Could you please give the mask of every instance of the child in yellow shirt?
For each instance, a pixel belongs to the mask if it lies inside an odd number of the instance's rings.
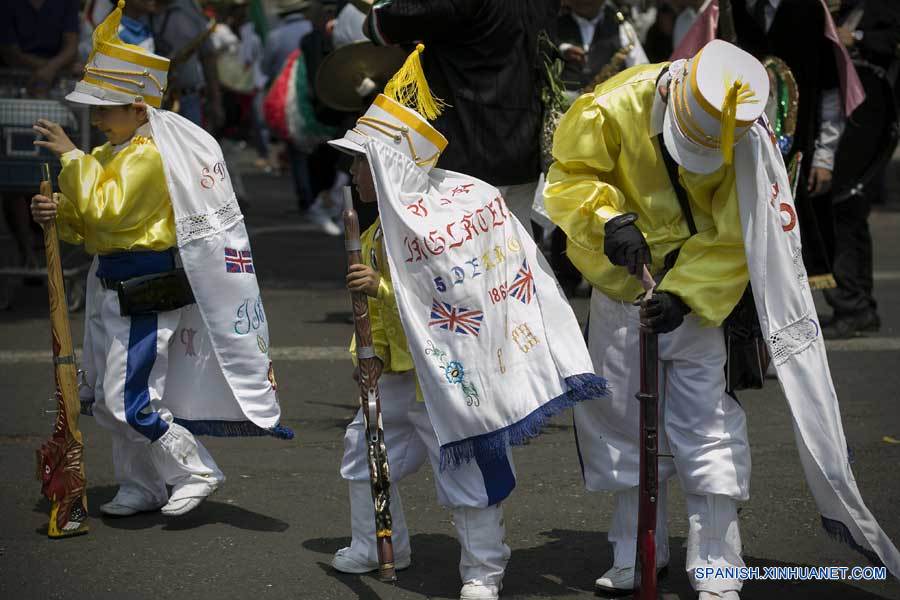
[[[126,516],[159,509],[168,516],[186,514],[224,482],[224,475],[195,435],[273,435],[289,439],[294,434],[277,423],[280,415],[268,351],[268,336],[248,240],[223,162],[206,166],[197,160],[198,145],[207,152],[203,159],[221,160],[221,149],[205,132],[174,115],[158,111],[165,88],[169,61],[137,46],[122,43],[117,34],[123,1],[94,33],[94,47],[83,77],[67,100],[91,106],[91,122],[109,141],[88,154],[78,150],[58,124],[42,119],[33,128],[42,138],[34,143],[60,156],[59,200],[36,194],[32,200],[32,215],[39,224],[56,220],[60,236],[97,256],[88,278],[83,366],[87,385],[82,388],[83,402],[91,402],[97,422],[112,433],[115,474],[120,486],[115,498],[99,507],[105,515]],[[208,226],[198,234],[193,229],[181,240],[175,214],[189,204],[194,220]],[[256,318],[246,332],[234,331],[232,313],[247,317],[251,309]],[[235,313],[222,312],[210,299],[210,292],[223,303],[239,302]],[[172,156],[163,157],[150,122],[159,134]],[[195,245],[217,250],[198,260]],[[185,346],[184,355],[170,352],[177,337]],[[201,208],[221,216],[214,226]],[[211,209],[202,204],[204,199],[217,204]],[[196,297],[204,311],[193,310]]]

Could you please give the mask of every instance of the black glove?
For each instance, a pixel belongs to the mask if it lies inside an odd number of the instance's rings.
[[[637,275],[641,271],[642,265],[651,263],[651,253],[642,233],[634,224],[637,219],[636,213],[627,213],[609,220],[605,225],[604,252],[612,264],[627,267],[630,274]]]
[[[652,333],[658,334],[671,332],[682,324],[685,315],[692,311],[678,296],[667,292],[654,292],[648,300],[640,301],[640,316],[641,326]]]

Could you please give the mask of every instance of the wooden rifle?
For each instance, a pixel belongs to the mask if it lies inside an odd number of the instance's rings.
[[[658,406],[659,402],[658,381],[658,335],[647,331],[642,327],[640,333],[640,390],[636,397],[640,403],[640,437],[639,490],[639,502],[634,600],[657,600],[656,531],[659,478],[658,473]],[[645,264],[643,268],[642,283],[645,290],[644,300],[649,299],[656,284]]]
[[[370,479],[375,511],[377,556],[379,565],[379,579],[383,581],[396,581],[392,540],[392,520],[390,510],[390,475],[381,414],[381,404],[378,383],[381,368],[380,361],[375,355],[369,317],[368,296],[363,292],[351,292],[351,298],[355,327],[356,348],[358,363],[359,400],[364,418]],[[345,187],[343,219],[345,232],[345,248],[347,252],[348,267],[362,263],[360,235],[358,216],[352,205],[352,193],[350,187]]]
[[[44,242],[47,262],[52,348],[55,377],[56,420],[51,438],[37,450],[37,479],[42,482],[42,494],[52,502],[47,535],[51,538],[68,537],[88,533],[87,516],[86,481],[83,460],[83,441],[78,425],[80,406],[78,390],[78,376],[72,340],[60,255],[58,235],[55,220],[43,224]],[[53,196],[49,164],[43,163],[40,193],[48,197]]]

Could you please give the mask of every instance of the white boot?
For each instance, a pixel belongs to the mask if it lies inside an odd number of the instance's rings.
[[[453,520],[461,546],[460,573],[463,584],[460,594],[460,600],[497,600],[502,586],[502,580],[511,552],[509,548],[504,542],[505,533],[502,506],[496,505],[485,508],[458,508],[452,510]]]
[[[337,570],[345,573],[360,574],[378,570],[374,508],[370,483],[366,481],[349,481],[349,488],[351,515],[351,546],[339,549],[333,557],[332,566]],[[392,519],[392,538],[395,569],[402,570],[409,567],[411,559],[409,536],[398,487],[392,485],[390,493],[390,511]]]
[[[113,432],[111,436],[114,471],[119,488],[114,498],[100,506],[100,512],[106,515],[121,517],[129,516],[144,512],[158,511],[167,502],[168,494],[165,484],[155,466],[151,457],[149,444],[142,442],[135,442],[119,432]]]
[[[342,171],[338,171],[335,175],[335,179],[331,187],[327,192],[328,200],[327,212],[336,223],[340,223],[344,205],[343,192],[343,188],[351,183],[351,179],[349,173]]]
[[[159,510],[165,503],[148,498],[141,490],[136,487],[124,484],[119,487],[115,497],[110,501],[99,506],[100,512],[106,515],[120,517],[131,516],[143,512],[153,512]]]
[[[704,600],[717,600],[721,598],[729,600],[738,600],[743,581],[736,579],[697,579],[694,574],[698,568],[723,568],[732,567],[738,569],[746,566],[742,558],[742,545],[740,536],[736,502],[732,498],[722,495],[702,495],[686,493],[685,498],[689,519],[689,525],[685,568],[688,572],[691,584]]]
[[[614,493],[614,509],[608,537],[614,548],[614,565],[595,581],[595,591],[607,593],[622,593],[635,589],[635,562],[637,554],[637,527],[639,504],[639,489],[635,487]],[[667,567],[669,557],[667,523],[667,481],[660,481],[659,486],[657,507],[656,548],[656,560],[658,574]]]
[[[319,226],[323,232],[331,236],[338,236],[343,234],[342,229],[332,221],[324,201],[325,192],[321,192],[314,202],[307,210],[307,217],[314,223]]]
[[[180,516],[192,510],[217,489],[219,485],[225,481],[225,477],[203,445],[185,428],[171,421],[167,432],[157,440],[151,444],[151,457],[167,483],[174,486],[168,502],[161,510],[162,513],[170,516]]]

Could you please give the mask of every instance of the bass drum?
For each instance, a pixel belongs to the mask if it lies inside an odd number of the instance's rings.
[[[836,156],[833,183],[833,203],[842,202],[862,194],[870,183],[877,179],[894,152],[900,136],[896,103],[893,91],[886,78],[866,64],[857,64],[856,68],[866,94],[865,101],[849,116]]]

